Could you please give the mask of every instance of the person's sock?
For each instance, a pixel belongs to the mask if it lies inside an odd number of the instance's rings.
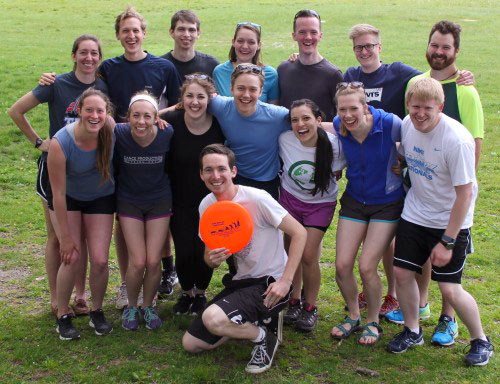
[[[164,271],[170,271],[168,272],[175,271],[174,263],[173,260],[174,260],[172,255],[162,258],[162,266]]]
[[[411,332],[415,333],[415,334],[419,335],[420,331],[420,328],[416,327],[418,328],[409,328]]]
[[[252,340],[252,342],[257,343],[259,343],[263,341],[266,335],[266,332],[264,328],[262,327],[258,327],[259,329],[259,334],[256,339]]]

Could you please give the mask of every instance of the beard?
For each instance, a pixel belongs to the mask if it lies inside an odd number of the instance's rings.
[[[437,53],[429,54],[427,51],[426,56],[428,63],[433,70],[441,70],[455,63],[456,56],[448,56],[440,54],[435,54]],[[438,61],[438,59],[442,59],[442,61]]]

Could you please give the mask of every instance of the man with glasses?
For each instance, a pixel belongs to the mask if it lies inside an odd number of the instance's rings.
[[[184,81],[186,75],[198,72],[211,76],[215,67],[219,64],[218,60],[213,56],[199,52],[195,50],[195,44],[201,33],[200,24],[200,20],[196,14],[190,10],[180,10],[175,12],[171,19],[171,24],[169,32],[171,37],[174,41],[174,49],[162,56],[173,63]]]
[[[276,335],[268,326],[271,318],[278,315],[286,305],[290,296],[292,279],[304,249],[307,234],[304,228],[275,200],[267,192],[251,187],[234,184],[233,180],[237,173],[235,155],[230,149],[220,144],[211,144],[204,148],[200,154],[200,176],[211,193],[202,200],[199,207],[200,218],[208,207],[219,201],[232,201],[240,204],[250,212],[254,226],[254,231],[249,244],[239,252],[235,253],[237,273],[225,275],[223,279],[224,288],[192,322],[182,340],[184,349],[192,354],[214,349],[230,339],[250,340],[255,343],[251,359],[244,370],[250,373],[260,373],[269,369],[281,339],[281,328]],[[225,247],[210,250],[206,247],[204,256],[205,262],[212,268],[218,268],[231,254]],[[283,231],[291,238],[288,257],[284,250]]]
[[[343,81],[342,74],[340,70],[321,55],[318,50],[318,45],[322,39],[321,22],[320,14],[313,10],[300,10],[294,17],[292,38],[297,42],[299,50],[298,59],[294,61],[286,61],[280,64],[277,70],[279,75],[280,95],[279,104],[289,109],[293,101],[305,98],[312,99],[326,116],[326,121],[331,122],[336,113],[334,99],[337,83]]]

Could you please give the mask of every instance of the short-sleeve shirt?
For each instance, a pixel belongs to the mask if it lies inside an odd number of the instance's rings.
[[[252,218],[253,224],[253,232],[252,237],[248,245],[240,251],[233,254],[237,272],[233,279],[234,280],[272,276],[277,280],[280,278],[284,271],[287,260],[287,256],[284,248],[283,237],[283,233],[278,227],[288,213],[284,208],[265,191],[251,187],[239,185],[237,193],[232,201],[240,204],[247,209]],[[211,193],[202,200],[199,208],[200,218],[206,209],[217,201],[214,194]]]
[[[259,181],[269,181],[276,178],[280,167],[279,158],[279,147],[278,140],[281,133],[291,129],[290,123],[288,119],[288,109],[281,107],[257,101],[256,112],[249,116],[243,116],[238,112],[233,97],[215,96],[208,106],[209,113],[216,117],[226,138],[227,144],[235,153],[238,172],[243,177]]]
[[[160,57],[170,61],[173,63],[182,79],[183,81],[186,75],[198,72],[211,76],[215,67],[219,65],[219,61],[214,57],[210,55],[196,51],[195,52],[195,56],[190,60],[186,62],[180,61],[174,58],[172,54],[173,50]]]

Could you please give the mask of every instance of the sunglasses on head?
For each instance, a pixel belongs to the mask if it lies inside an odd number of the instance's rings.
[[[186,75],[185,78],[187,80],[191,80],[195,79],[195,78],[200,80],[204,80],[208,79],[208,75],[202,74],[188,74],[190,75]]]
[[[263,71],[263,68],[257,65],[253,64],[247,64],[243,63],[245,64],[238,64],[235,68],[233,73],[249,72],[260,75]]]
[[[364,84],[361,82],[341,82],[337,84],[336,89],[337,92],[348,88],[356,89],[360,88],[364,89]]]
[[[260,35],[261,31],[261,25],[251,22],[241,22],[237,24],[237,28],[247,25],[249,25],[255,27],[259,32]]]

